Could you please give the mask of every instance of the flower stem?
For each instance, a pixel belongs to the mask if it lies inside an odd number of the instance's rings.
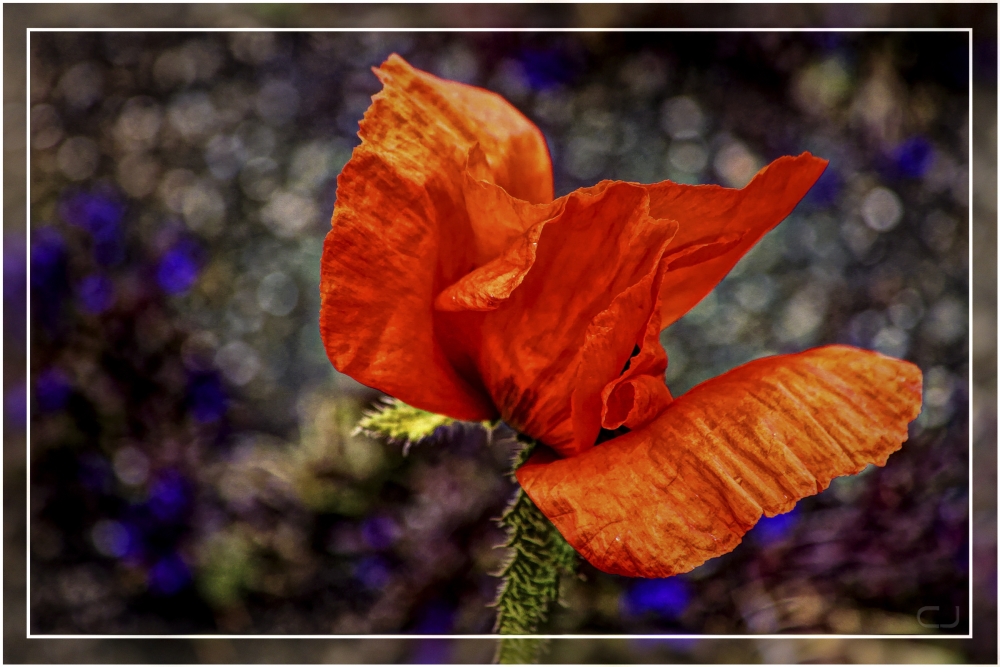
[[[496,602],[497,616],[495,631],[502,635],[534,635],[548,617],[552,604],[558,599],[560,574],[569,575],[576,571],[576,553],[520,487],[499,521],[509,535],[505,546],[512,550],[511,558],[499,574],[502,581]],[[537,663],[548,646],[548,640],[540,638],[501,638],[494,661],[503,664]],[[535,446],[535,442],[520,436],[519,441],[525,445],[518,453],[513,464],[514,471],[526,460]]]

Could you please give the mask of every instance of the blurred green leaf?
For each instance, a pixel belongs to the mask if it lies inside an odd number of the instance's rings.
[[[198,586],[205,598],[214,606],[218,608],[228,607],[240,600],[245,590],[253,588],[260,574],[259,562],[251,539],[238,529],[215,534],[207,545],[198,574]]]

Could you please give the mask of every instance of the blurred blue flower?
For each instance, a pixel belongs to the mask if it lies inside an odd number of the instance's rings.
[[[81,308],[84,312],[96,315],[105,312],[115,303],[115,291],[113,282],[106,276],[99,274],[91,274],[83,279],[78,286],[77,290],[78,300]]]
[[[71,224],[85,229],[94,234],[101,235],[106,234],[108,229],[116,226],[121,222],[124,211],[124,206],[110,196],[110,192],[76,192],[64,199],[60,207],[60,213],[63,219]]]
[[[170,294],[178,294],[186,292],[196,281],[199,273],[198,248],[192,241],[180,241],[164,254],[159,263],[157,270],[157,282],[164,291]]]
[[[413,652],[410,660],[410,664],[446,664],[450,662],[453,644],[452,640],[448,639],[430,639],[426,638],[418,641]]]
[[[31,284],[33,288],[43,288],[47,286],[58,277],[66,255],[65,243],[61,235],[55,230],[49,227],[44,227],[33,232],[31,247]]]
[[[217,421],[223,417],[228,407],[228,399],[225,392],[218,374],[214,372],[192,375],[188,385],[188,405],[192,416],[197,422],[208,423]]]
[[[695,648],[701,640],[691,637],[666,637],[646,638],[639,638],[631,640],[636,646],[647,650],[657,648],[664,645],[675,651],[684,653],[689,652]]]
[[[817,32],[808,34],[812,41],[821,49],[825,51],[832,51],[838,49],[843,43],[843,39],[841,34],[836,32]]]
[[[753,537],[764,545],[769,544],[779,541],[787,536],[798,522],[799,518],[797,508],[793,508],[792,510],[784,514],[777,515],[773,517],[762,517],[752,530]]]
[[[413,632],[417,634],[447,634],[452,631],[454,619],[454,608],[441,600],[435,600],[425,605],[415,614],[415,622]]]
[[[65,405],[71,393],[71,385],[69,379],[64,372],[56,368],[52,368],[40,373],[35,380],[35,393],[36,403],[42,412],[52,412],[62,409]]]
[[[7,341],[17,341],[23,345],[27,330],[25,317],[27,301],[27,255],[24,235],[19,233],[4,234],[3,282],[4,336]]]
[[[689,584],[676,576],[664,579],[641,579],[635,582],[624,594],[621,599],[622,612],[626,615],[637,616],[647,613],[653,613],[666,618],[675,618],[682,614],[690,602],[692,595]]]
[[[841,192],[843,185],[843,180],[838,172],[830,164],[826,169],[804,198],[804,202],[821,208],[828,207],[835,204]]]
[[[126,530],[128,534],[128,548],[122,559],[135,566],[140,566],[146,557],[147,551],[147,541],[149,537],[162,536],[162,531],[160,526],[154,524],[150,517],[151,512],[148,501],[143,502],[130,502],[123,509],[119,518],[119,522]]]
[[[361,529],[362,537],[371,549],[382,550],[391,547],[395,540],[398,534],[398,528],[395,523],[391,518],[384,516],[374,516],[366,519],[362,524]]]
[[[148,506],[153,515],[161,521],[168,522],[175,521],[182,517],[189,504],[190,498],[189,482],[177,470],[163,470],[150,488]]]
[[[66,247],[62,237],[55,229],[44,227],[32,232],[30,256],[31,271],[30,282],[32,293],[32,301],[31,306],[32,314],[40,324],[51,332],[61,323],[59,316],[63,298],[68,290],[68,284],[66,270]]]
[[[540,49],[530,48],[522,51],[519,58],[529,85],[535,90],[546,90],[568,82],[573,78],[577,68],[565,52],[555,48]]]
[[[919,178],[925,174],[933,161],[933,149],[929,141],[923,137],[915,136],[900,144],[893,152],[893,156],[897,168],[902,175],[911,178]]]
[[[138,564],[143,557],[145,552],[144,535],[140,527],[133,522],[122,520],[120,523],[126,530],[128,537],[128,547],[121,557],[124,560]]]
[[[355,565],[353,575],[359,581],[367,588],[373,590],[382,588],[388,583],[390,576],[390,570],[387,562],[382,558],[378,556],[369,556],[362,559]]]
[[[107,266],[119,263],[124,259],[124,241],[121,225],[125,207],[108,192],[78,192],[65,199],[59,208],[61,217],[70,224],[83,228],[90,233],[94,243],[93,251],[95,260],[102,265]]]
[[[4,281],[3,290],[5,303],[11,303],[15,298],[22,302],[25,297],[26,275],[26,253],[23,235],[17,234],[5,234],[3,244],[3,269]]]
[[[26,386],[22,381],[14,384],[7,388],[4,394],[4,410],[5,424],[13,428],[22,428],[25,426],[27,417],[27,405]]]
[[[150,590],[157,594],[169,596],[175,594],[184,588],[191,580],[191,573],[185,562],[176,554],[170,554],[156,562],[149,571],[148,578]]]

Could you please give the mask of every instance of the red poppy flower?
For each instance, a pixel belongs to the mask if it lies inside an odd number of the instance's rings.
[[[660,183],[649,186],[608,180],[554,200],[551,161],[541,131],[498,95],[417,71],[395,54],[375,71],[384,86],[361,121],[361,141],[339,177],[337,201],[322,260],[320,332],[336,369],[418,408],[472,421],[498,417],[547,446],[516,472],[523,489],[570,543],[599,570],[634,576],[661,577],[683,572],[733,548],[761,516],[789,511],[798,499],[822,491],[835,476],[857,473],[869,463],[880,465],[906,439],[906,426],[920,411],[921,373],[914,365],[855,348],[835,346],[757,360],[706,382],[673,401],[663,379],[668,360],[659,340],[660,331],[698,303],[763,235],[786,217],[823,171],[827,162],[807,154],[776,159],[742,189]],[[631,431],[595,447],[599,432],[623,426]]]

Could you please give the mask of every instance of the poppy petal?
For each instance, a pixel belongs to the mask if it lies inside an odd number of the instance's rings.
[[[637,344],[637,352],[629,361],[621,375],[607,384],[602,391],[601,428],[615,430],[622,426],[632,429],[638,428],[653,420],[673,399],[665,383],[665,373],[667,366],[667,357],[660,342],[660,313],[659,304],[666,259],[664,257],[656,281],[656,289],[651,295],[652,307],[643,310],[648,313],[642,342]]]
[[[658,318],[658,294],[663,272],[661,267],[615,297],[610,305],[593,319],[587,330],[582,348],[578,356],[577,371],[572,384],[572,414],[573,440],[556,448],[565,456],[574,455],[593,447],[602,427],[607,428],[609,410],[621,418],[621,423],[654,417],[670,400],[664,377],[666,358],[659,341]],[[640,381],[641,377],[649,377],[649,384]],[[650,338],[650,329],[656,329],[656,335]]]
[[[609,384],[602,393],[603,407],[601,424],[604,429],[615,430],[622,426],[632,430],[642,427],[658,415],[673,399],[662,378],[652,374],[645,374],[631,377],[625,381]]]
[[[504,418],[513,426],[568,455],[592,446],[600,429],[602,389],[619,375],[635,346],[644,342],[644,333],[658,293],[661,258],[674,233],[676,222],[649,219],[644,187],[619,182],[606,182],[575,192],[553,203],[550,210],[535,209],[541,220],[525,232],[504,254],[446,289],[437,300],[439,329],[446,338],[453,365],[461,369],[467,362],[475,368]],[[573,427],[581,418],[589,423],[584,431]]]
[[[496,413],[487,396],[457,375],[434,336],[431,305],[435,291],[434,263],[438,242],[431,199],[423,187],[400,175],[382,156],[362,144],[343,170],[333,229],[327,236],[322,259],[320,329],[328,356],[339,371],[421,409],[473,420],[490,418]]]
[[[469,219],[474,229],[483,229],[484,233],[477,235],[476,259],[480,266],[441,292],[435,302],[435,307],[440,311],[494,310],[523,280],[535,261],[538,242],[545,225],[563,208],[564,200],[545,204],[532,204],[513,197],[497,185],[473,178],[470,171],[465,176],[465,196]]]
[[[824,171],[828,162],[806,152],[796,157],[787,156],[779,158],[764,168],[741,190],[712,185],[684,185],[667,181],[646,187],[650,194],[650,215],[655,218],[667,218],[678,221],[679,228],[669,252],[673,258],[668,275],[664,279],[661,315],[663,328],[676,321],[708,294],[763,235],[787,217]]]
[[[551,165],[542,133],[509,103],[488,91],[440,79],[411,67],[394,54],[375,72],[384,84],[360,124],[361,143],[339,176],[337,202],[322,258],[320,327],[327,353],[338,370],[419,408],[463,419],[486,419],[496,416],[496,409],[475,378],[456,371],[445,354],[435,332],[432,303],[440,291],[477,267],[477,235],[493,234],[492,228],[470,224],[464,196],[465,175],[471,162],[477,176],[528,202],[552,201]]]
[[[506,190],[492,181],[486,157],[478,142],[470,151],[463,191],[466,208],[476,244],[476,266],[482,266],[503,253],[518,237],[537,223],[550,218],[561,208],[561,203],[533,203],[513,196]]]
[[[498,185],[515,197],[531,203],[547,203],[553,200],[552,166],[544,136],[536,126],[501,96],[484,89],[442,79],[412,67],[398,55],[392,54],[375,72],[385,87],[376,95],[361,125],[361,139],[381,148],[394,157],[407,160],[417,176],[447,172],[454,187],[461,188],[460,170],[466,166],[471,148],[477,144],[488,169],[477,176]]]
[[[914,364],[846,346],[829,346],[800,353],[759,359],[697,386],[674,401],[647,427],[622,435],[573,458],[555,460],[552,454],[536,455],[517,471],[517,478],[531,499],[587,561],[603,571],[631,576],[664,577],[688,571],[707,560],[732,550],[763,515],[772,516],[789,511],[799,499],[823,491],[834,477],[857,473],[869,464],[882,465],[907,437],[907,424],[920,413],[922,373]]]

